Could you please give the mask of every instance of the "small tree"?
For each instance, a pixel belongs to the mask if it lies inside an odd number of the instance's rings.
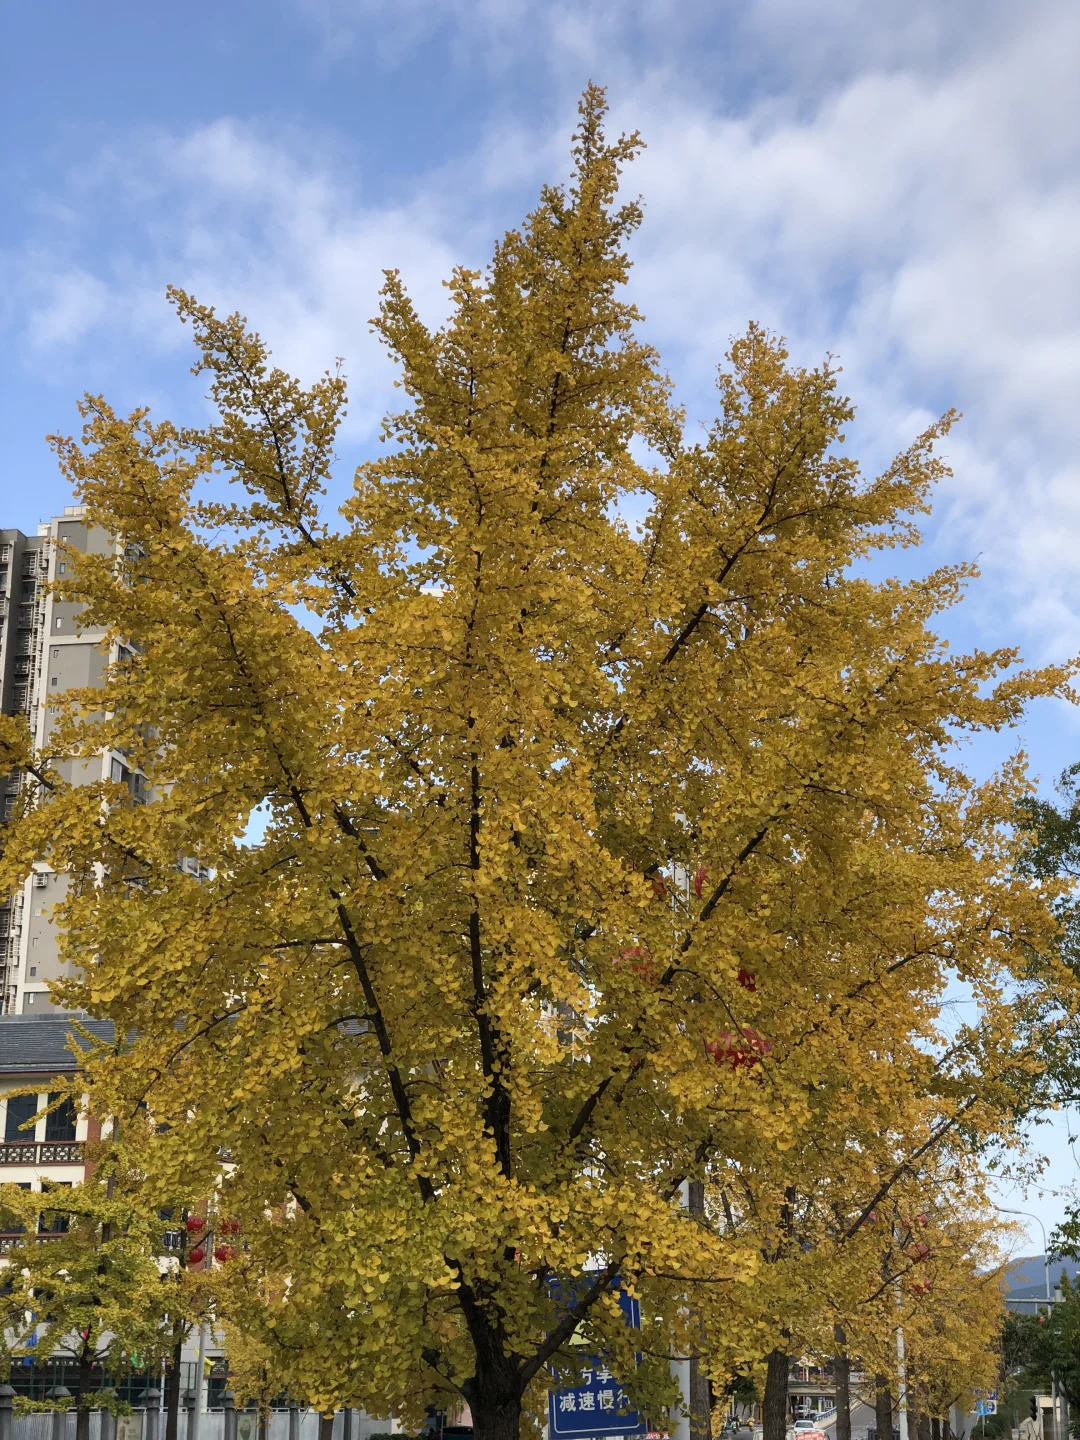
[[[45,1359],[69,1353],[76,1362],[79,1386],[77,1440],[88,1440],[94,1371],[100,1367],[118,1376],[147,1365],[152,1373],[163,1357],[163,1325],[168,1295],[156,1257],[160,1249],[160,1220],[127,1197],[108,1194],[108,1181],[99,1172],[81,1184],[64,1188],[44,1181],[40,1192],[24,1191],[13,1185],[0,1185],[0,1203],[8,1226],[17,1225],[25,1234],[9,1251],[4,1271],[3,1324],[13,1337],[13,1351]]]

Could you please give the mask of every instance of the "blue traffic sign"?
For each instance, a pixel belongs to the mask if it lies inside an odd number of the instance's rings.
[[[584,1437],[647,1436],[646,1420],[630,1407],[625,1391],[601,1357],[584,1355],[582,1359],[578,1384],[549,1391],[549,1433],[552,1440],[573,1437],[578,1440]],[[640,1330],[640,1303],[619,1289],[618,1299],[629,1326]]]

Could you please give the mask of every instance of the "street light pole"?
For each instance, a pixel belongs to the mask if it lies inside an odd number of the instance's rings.
[[[1044,1266],[1045,1297],[1048,1302],[1052,1300],[1047,1232],[1041,1218],[1033,1213],[1014,1208],[996,1205],[993,1207],[1001,1212],[1025,1217],[1034,1220],[1039,1226],[1042,1233],[1044,1244],[1043,1260]],[[1067,1406],[1062,1403],[1056,1382],[1051,1374],[1054,1423],[1057,1440],[1067,1440],[1068,1419]]]
[[[1047,1301],[1051,1301],[1051,1291],[1047,1233],[1041,1218],[1033,1213],[1013,1208],[993,1205],[999,1212],[1022,1216],[1034,1220],[1039,1225],[1044,1241],[1044,1251],[1043,1255],[1044,1263],[1045,1297]]]

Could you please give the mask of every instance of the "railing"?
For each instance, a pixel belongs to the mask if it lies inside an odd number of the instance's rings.
[[[47,1141],[41,1142],[0,1144],[0,1165],[30,1165],[83,1164],[84,1145],[80,1142],[68,1142]]]
[[[8,1253],[14,1245],[27,1239],[27,1231],[0,1233],[0,1255]],[[60,1238],[63,1232],[38,1232],[30,1235],[30,1239],[45,1242]]]

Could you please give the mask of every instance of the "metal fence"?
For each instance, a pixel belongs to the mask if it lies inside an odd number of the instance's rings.
[[[76,1417],[73,1410],[59,1418],[59,1425],[54,1429],[55,1414],[50,1411],[15,1416],[13,1440],[75,1440]],[[364,1412],[353,1411],[352,1440],[367,1440],[374,1434],[387,1434],[393,1430],[393,1421],[369,1416]],[[199,1440],[224,1440],[224,1411],[202,1412],[199,1421]],[[283,1409],[271,1412],[267,1432],[267,1440],[288,1440],[289,1413]],[[237,1440],[258,1440],[257,1419],[253,1411],[242,1411],[237,1413]],[[314,1410],[300,1410],[300,1440],[319,1440],[319,1415]],[[145,1432],[144,1412],[136,1411],[126,1421],[127,1440],[141,1440]],[[90,1440],[101,1440],[101,1411],[92,1411],[90,1415]],[[344,1440],[344,1412],[335,1414],[334,1440]],[[179,1418],[180,1440],[187,1440],[189,1416],[185,1411]],[[162,1414],[158,1434],[163,1437],[164,1427]]]

